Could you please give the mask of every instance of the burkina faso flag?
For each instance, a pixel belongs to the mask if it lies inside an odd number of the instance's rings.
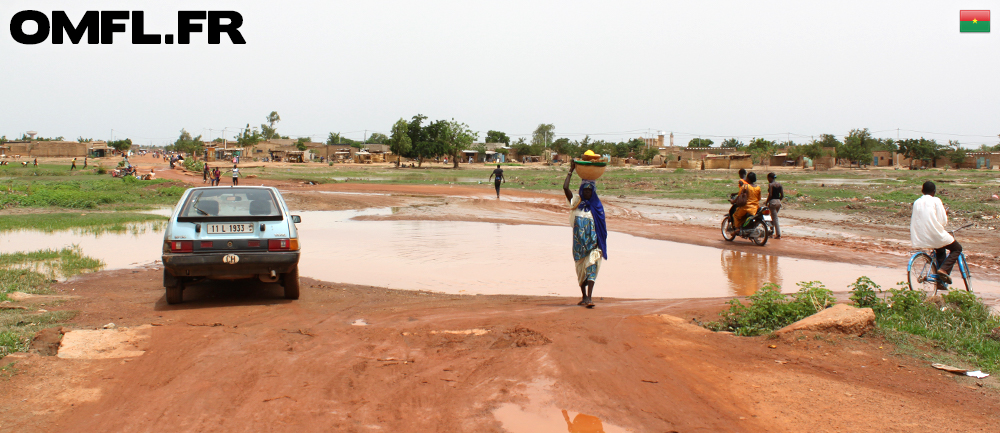
[[[990,10],[960,10],[960,32],[990,32]]]

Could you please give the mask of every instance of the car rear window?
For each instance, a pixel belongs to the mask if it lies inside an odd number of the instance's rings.
[[[270,191],[259,189],[227,188],[218,188],[214,189],[197,190],[191,193],[185,203],[179,215],[178,220],[193,220],[197,219],[212,220],[266,220],[281,219],[281,214],[273,196]]]

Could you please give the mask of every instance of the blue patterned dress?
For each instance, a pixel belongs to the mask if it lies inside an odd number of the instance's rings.
[[[573,228],[573,257],[576,264],[576,270],[579,284],[583,284],[587,281],[595,281],[601,265],[602,256],[597,239],[597,232],[594,220],[589,210],[578,209],[580,197],[576,196],[568,203],[572,210],[570,218]]]

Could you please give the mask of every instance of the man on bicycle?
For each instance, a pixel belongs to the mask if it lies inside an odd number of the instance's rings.
[[[941,200],[935,196],[936,192],[936,186],[932,181],[928,181],[923,184],[922,189],[923,196],[916,200],[913,204],[911,220],[911,241],[915,249],[934,249],[939,267],[937,273],[938,289],[944,288],[942,283],[951,283],[950,274],[962,251],[962,247],[949,232],[944,229],[948,221],[946,211]]]

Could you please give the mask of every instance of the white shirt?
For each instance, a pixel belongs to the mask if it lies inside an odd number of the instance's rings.
[[[946,212],[942,202],[939,198],[928,195],[924,195],[913,203],[911,222],[911,243],[915,249],[941,248],[954,242],[954,237],[945,230],[948,221]]]

